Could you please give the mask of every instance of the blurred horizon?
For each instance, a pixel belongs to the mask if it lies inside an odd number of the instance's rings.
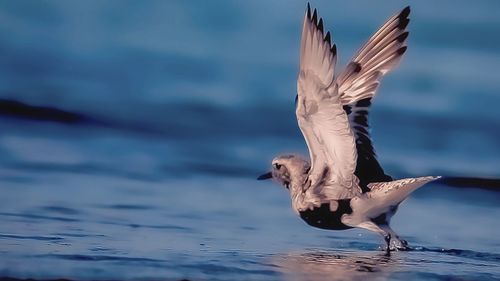
[[[228,138],[241,134],[247,137],[287,137],[296,141],[300,153],[307,153],[295,121],[293,103],[298,60],[298,44],[305,5],[302,1],[263,3],[206,2],[200,1],[138,2],[132,1],[125,5],[110,1],[105,2],[25,1],[21,3],[5,1],[0,3],[0,31],[3,41],[0,47],[5,58],[0,62],[0,98],[33,106],[52,107],[84,116],[98,124],[170,137]],[[470,5],[465,1],[445,1],[431,6],[425,1],[409,1],[412,10],[410,28],[409,49],[399,68],[384,79],[374,103],[371,119],[375,144],[382,162],[395,162],[383,156],[392,154],[388,148],[394,141],[389,136],[395,134],[408,143],[406,158],[416,157],[412,151],[438,149],[437,153],[458,152],[469,160],[470,175],[500,176],[492,163],[498,163],[500,149],[496,144],[500,137],[500,131],[490,129],[500,127],[500,122],[494,106],[499,100],[495,71],[488,71],[500,62],[500,40],[492,35],[498,33],[500,20],[492,9],[481,9],[481,5]],[[342,4],[342,9],[319,0],[316,5],[338,47],[341,67],[382,23],[405,6],[401,3],[383,2],[376,4],[366,1]],[[462,175],[463,171],[450,168],[443,172]],[[451,9],[459,11],[467,7],[466,13],[443,13]],[[422,136],[417,144],[412,142],[413,134]],[[431,132],[439,137],[425,138]],[[487,7],[498,3],[485,1]],[[485,145],[488,151],[475,149]],[[467,140],[457,144],[456,138]],[[396,116],[401,122],[393,123]]]

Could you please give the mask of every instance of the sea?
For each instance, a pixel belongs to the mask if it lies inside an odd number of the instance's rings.
[[[491,0],[395,1],[313,1],[338,47],[339,65],[345,65],[356,51],[383,22],[409,4],[412,8],[407,52],[398,69],[385,76],[369,113],[372,135],[378,158],[386,173],[396,178],[430,175],[482,178],[490,181],[452,181],[427,184],[401,204],[391,226],[410,244],[412,250],[384,255],[382,237],[360,229],[329,231],[309,227],[292,210],[287,190],[271,181],[256,181],[256,177],[270,169],[273,156],[288,153],[309,154],[297,124],[294,107],[301,26],[307,1],[234,1],[38,0],[0,1],[0,280],[332,280],[500,280],[500,188],[496,179],[500,178],[500,76],[500,2]]]

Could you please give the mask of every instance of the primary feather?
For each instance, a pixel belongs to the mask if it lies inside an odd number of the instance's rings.
[[[308,5],[303,25],[300,56],[300,69],[297,85],[298,91],[296,111],[299,126],[308,146],[311,160],[311,168],[309,174],[309,184],[314,188],[321,185],[318,192],[332,199],[351,198],[359,193],[368,191],[367,184],[376,181],[389,181],[393,179],[384,173],[377,161],[370,137],[367,117],[371,98],[375,95],[382,76],[397,65],[406,49],[405,43],[408,33],[406,29],[408,23],[409,7],[403,9],[399,14],[392,17],[378,30],[358,52],[340,75],[335,78],[335,66],[337,58],[336,45],[331,43],[331,36],[329,32],[325,36],[323,22],[318,16],[316,9],[312,12]]]
[[[339,95],[333,95],[328,91],[333,83],[336,58],[336,48],[330,44],[330,34],[324,35],[322,18],[318,21],[316,9],[312,14],[309,6],[304,20],[301,44],[300,69],[298,80],[298,94],[296,112],[299,125],[310,151],[311,167],[309,174],[310,183],[312,187],[323,186],[319,192],[333,199],[345,198],[354,196],[360,192],[354,174],[356,166],[356,148],[353,133],[350,128],[348,119],[343,109]]]

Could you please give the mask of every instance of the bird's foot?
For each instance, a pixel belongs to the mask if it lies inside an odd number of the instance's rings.
[[[386,245],[383,249],[385,250],[386,254],[386,256],[390,256],[390,252],[393,251],[408,251],[412,249],[408,246],[408,242],[406,240],[400,239],[396,236],[397,237],[392,237],[391,234],[388,234],[384,236],[384,239],[386,243]]]
[[[406,240],[400,239],[397,236],[396,238],[392,238],[390,244],[390,249],[394,251],[407,251],[412,249],[408,246],[408,242]]]
[[[389,233],[384,236],[384,239],[386,243],[386,256],[390,256],[391,247],[390,246],[391,236]]]

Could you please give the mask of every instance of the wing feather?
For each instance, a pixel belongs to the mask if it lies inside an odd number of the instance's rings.
[[[311,167],[308,178],[314,191],[316,187],[321,187],[317,192],[322,196],[331,199],[338,199],[352,197],[360,192],[355,181],[354,171],[356,167],[356,152],[353,134],[351,130],[347,116],[342,106],[339,95],[332,95],[328,90],[334,82],[334,78],[336,59],[336,46],[331,44],[331,33],[324,34],[323,25],[323,20],[318,18],[316,9],[312,14],[308,4],[303,26],[301,44],[300,71],[297,84],[298,91],[296,111],[299,126],[308,145],[311,161]]]
[[[365,44],[354,57],[343,72],[335,81],[343,104],[351,104],[362,99],[373,97],[376,93],[380,81],[384,74],[385,74],[397,66],[407,48],[405,45],[408,35],[407,27],[409,22],[410,7],[407,7],[398,14],[390,18]]]
[[[409,19],[410,8],[406,7],[398,14],[390,18],[368,41],[357,53],[341,75],[335,81],[343,104],[356,140],[356,148],[358,156],[355,174],[359,179],[361,189],[365,192],[369,191],[368,184],[374,182],[385,182],[393,180],[384,171],[378,162],[372,143],[368,121],[368,116],[372,98],[376,93],[382,77],[389,71],[396,67],[406,50],[405,44],[409,34],[407,30]]]
[[[409,6],[389,19],[368,41],[358,52],[342,73],[335,78],[335,68],[337,57],[336,45],[331,43],[331,33],[324,33],[323,19],[319,18],[316,9],[312,13],[308,3],[302,31],[300,58],[300,70],[297,83],[296,113],[299,126],[309,149],[311,164],[308,179],[320,198],[335,199],[349,198],[361,193],[358,177],[362,177],[363,188],[368,189],[367,184],[375,179],[382,181],[390,179],[383,171],[376,159],[369,132],[368,113],[372,98],[376,93],[382,77],[397,65],[406,50],[405,44],[408,36],[406,29],[409,22],[408,16],[410,11]]]
[[[371,103],[371,98],[367,98],[349,105],[344,105],[344,109],[348,115],[350,125],[354,133],[356,141],[356,147],[358,156],[355,174],[358,177],[360,186],[363,192],[369,191],[368,184],[374,182],[385,182],[393,180],[388,174],[387,176],[377,160],[375,151],[372,144],[368,119],[369,115],[369,110]]]

